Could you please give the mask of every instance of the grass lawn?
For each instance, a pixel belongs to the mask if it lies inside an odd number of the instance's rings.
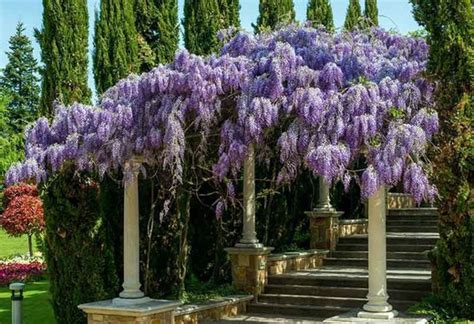
[[[14,237],[10,236],[2,229],[0,229],[0,259],[19,254],[24,255],[28,254],[28,239],[26,235],[19,237]],[[35,250],[35,240],[33,236],[33,253]]]
[[[23,314],[24,324],[34,324],[39,323],[48,324],[52,324],[56,323],[50,301],[51,299],[49,291],[49,282],[45,280],[37,282],[27,283],[25,287],[23,306]],[[7,324],[11,323],[11,293],[7,287],[0,287],[0,324]]]

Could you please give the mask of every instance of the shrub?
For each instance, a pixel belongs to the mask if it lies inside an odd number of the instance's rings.
[[[41,233],[44,228],[44,224],[43,205],[41,200],[38,196],[38,191],[36,186],[24,184],[10,187],[5,190],[3,199],[4,205],[4,212],[0,216],[0,226],[3,227],[8,234],[14,236],[28,235],[29,254],[32,256],[32,235]]]
[[[0,261],[0,286],[5,286],[15,281],[20,281],[25,282],[39,279],[43,276],[45,268],[44,262],[40,259],[34,259],[28,258],[26,259],[16,259],[4,261]]]
[[[106,233],[107,228],[101,215],[98,197],[99,193],[97,183],[89,176],[76,173],[66,168],[62,173],[52,178],[46,183],[43,197],[44,199],[46,230],[45,240],[46,258],[51,286],[52,302],[57,322],[71,324],[87,322],[85,314],[77,308],[78,304],[111,298],[117,295],[119,287],[119,282],[116,274],[115,265]]]

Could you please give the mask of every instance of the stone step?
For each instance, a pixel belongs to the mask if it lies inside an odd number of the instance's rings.
[[[386,220],[387,226],[395,225],[393,226],[437,226],[438,224],[438,220],[430,219],[419,219],[421,218],[415,219],[406,218],[404,219],[393,219],[389,218]]]
[[[434,245],[438,239],[439,235],[432,233],[393,233],[387,232],[386,239],[387,245],[393,245],[397,244],[412,245],[418,244],[425,245]],[[343,244],[359,244],[368,242],[368,238],[367,234],[358,234],[340,238],[339,242]]]
[[[323,324],[322,319],[319,321],[311,317],[289,316],[278,315],[272,314],[261,314],[247,313],[231,317],[226,317],[222,319],[199,319],[199,324],[225,324],[229,323],[240,324],[254,324],[269,323],[276,324],[274,323],[297,324]]]
[[[333,306],[313,306],[299,305],[283,304],[261,303],[260,302],[256,303],[248,304],[247,311],[251,313],[266,314],[293,316],[310,317],[316,320],[322,320],[339,314],[344,313],[350,310],[350,308],[339,307]]]
[[[403,225],[401,226],[397,225],[393,225],[389,224],[391,225],[387,225],[386,230],[387,232],[406,233],[415,232],[434,233],[438,233],[438,227],[436,226],[422,226],[418,225],[418,226]]]
[[[362,269],[339,267],[333,267],[333,270],[327,270],[328,266],[326,269],[322,268],[319,272],[305,271],[301,271],[279,275],[270,275],[268,278],[268,285],[290,285],[307,286],[330,287],[363,288],[367,289],[368,285],[368,273],[367,269]],[[431,291],[431,273],[429,270],[409,269],[389,269],[387,272],[387,289],[406,290]]]
[[[428,257],[427,252],[387,252],[387,259],[394,259],[417,260],[425,260],[429,261]],[[331,257],[336,258],[361,258],[368,259],[368,251],[341,251],[337,250],[330,253]]]
[[[387,246],[387,252],[418,252],[429,251],[435,246],[431,244],[392,244]],[[368,251],[368,246],[367,241],[364,243],[359,243],[355,244],[351,243],[344,243],[341,237],[340,242],[336,247],[336,251]]]
[[[367,298],[344,297],[312,296],[283,294],[263,294],[259,296],[258,303],[273,304],[301,305],[306,306],[334,306],[344,308],[360,308],[367,302]],[[404,310],[415,303],[414,301],[398,300],[391,298],[389,303],[397,309]]]
[[[394,216],[396,216],[417,217],[415,216],[422,217],[426,216],[429,217],[438,217],[438,212],[437,208],[398,208],[396,209],[388,209],[387,214],[387,218]]]
[[[353,298],[365,298],[368,292],[367,288],[347,287],[328,287],[320,286],[298,285],[267,285],[265,288],[265,294],[286,294],[295,295],[318,296],[342,297]],[[429,292],[420,290],[406,290],[390,289],[389,286],[388,293],[390,297],[396,300],[418,301],[429,294]]]
[[[418,268],[426,269],[430,269],[431,264],[429,260],[419,260],[397,259],[387,259],[387,268],[413,268],[420,269]],[[324,265],[333,266],[348,266],[353,267],[364,266],[368,266],[368,258],[335,258],[329,257],[324,259]]]

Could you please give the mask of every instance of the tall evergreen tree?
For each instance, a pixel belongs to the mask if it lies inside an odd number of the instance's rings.
[[[138,45],[141,59],[141,71],[147,71],[156,64],[170,62],[173,58],[175,53],[178,48],[179,36],[178,7],[177,0],[135,0],[134,10],[135,14],[135,23],[137,31],[141,36],[138,41]]]
[[[284,24],[290,23],[295,21],[295,13],[293,0],[260,0],[259,5],[259,15],[257,21],[255,25],[253,25],[255,32],[257,32],[268,29],[273,29],[279,25]]]
[[[88,21],[87,0],[66,0],[62,1],[52,0],[43,0],[43,26],[41,30],[35,30],[35,35],[41,47],[41,58],[44,65],[42,69],[42,87],[40,103],[41,112],[46,115],[51,115],[53,111],[53,101],[58,100],[66,105],[75,101],[90,102],[91,92],[87,85],[88,51]]]
[[[96,89],[98,94],[102,93],[121,79],[132,73],[139,71],[139,56],[138,43],[139,35],[135,26],[135,22],[132,2],[128,0],[101,0],[100,13],[96,13],[95,31],[94,40],[93,66]]]
[[[351,30],[360,26],[360,21],[362,17],[361,9],[360,5],[359,0],[350,0],[346,15],[345,21],[344,24],[344,29],[349,30]]]
[[[214,52],[218,49],[220,44],[217,35],[218,31],[223,28],[227,27],[222,24],[223,22],[218,0],[185,0],[184,5],[184,17],[183,21],[184,31],[184,39],[185,47],[191,52],[200,55],[205,55]]]
[[[378,26],[378,15],[377,0],[365,0],[364,17],[365,21],[366,19],[365,25],[369,26]]]
[[[221,13],[223,17],[223,24],[224,28],[232,26],[235,27],[240,27],[240,17],[239,13],[240,9],[240,5],[239,0],[219,0],[220,10]]]
[[[427,40],[429,47],[428,71],[439,83],[436,93],[436,110],[439,116],[440,126],[440,133],[435,139],[436,151],[431,154],[434,167],[433,179],[437,186],[440,194],[439,207],[440,214],[439,219],[440,238],[432,255],[435,264],[436,284],[438,288],[436,295],[443,306],[455,317],[474,318],[474,252],[474,217],[473,213],[474,199],[473,191],[474,185],[474,139],[472,129],[474,121],[474,6],[473,0],[411,0],[414,6],[414,15],[419,24],[425,28],[428,33]]]
[[[33,120],[38,115],[39,93],[39,89],[37,73],[38,69],[37,62],[33,55],[33,48],[30,39],[24,34],[25,28],[20,21],[17,25],[15,34],[9,39],[9,51],[5,52],[8,58],[8,62],[2,72],[0,79],[0,86],[4,88],[11,97],[8,104],[9,120],[15,132],[20,132],[25,124]]]
[[[334,26],[332,8],[329,0],[309,0],[307,8],[307,20],[312,22],[313,26],[321,25],[325,26],[329,30],[334,30]]]

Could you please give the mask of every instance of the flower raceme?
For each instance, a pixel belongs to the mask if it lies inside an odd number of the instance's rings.
[[[437,114],[431,110],[433,86],[423,76],[428,50],[424,39],[402,36],[378,29],[331,34],[322,29],[290,26],[275,32],[257,35],[239,32],[223,46],[219,55],[200,57],[184,51],[178,52],[170,65],[160,65],[148,73],[137,76],[133,75],[119,82],[105,93],[96,107],[74,103],[71,107],[58,106],[52,123],[41,117],[26,133],[26,160],[11,167],[6,179],[9,184],[30,179],[40,182],[59,170],[65,162],[73,163],[78,170],[96,171],[101,175],[111,170],[123,170],[126,176],[125,164],[132,156],[141,156],[152,166],[167,170],[181,182],[184,156],[188,143],[187,135],[190,130],[200,134],[202,143],[207,142],[207,134],[221,132],[218,153],[206,151],[210,160],[216,160],[212,170],[216,180],[227,182],[241,170],[249,145],[256,144],[258,160],[268,159],[267,153],[277,150],[282,166],[277,180],[283,183],[292,181],[303,167],[330,182],[342,180],[346,187],[353,180],[360,184],[364,198],[368,197],[381,185],[391,186],[402,180],[405,188],[417,201],[433,199],[437,191],[427,182],[423,167],[424,148],[438,128]],[[351,165],[362,153],[366,156],[368,168],[364,173],[351,170]],[[224,205],[221,200],[218,206],[220,214]],[[276,142],[274,132],[280,133]]]

